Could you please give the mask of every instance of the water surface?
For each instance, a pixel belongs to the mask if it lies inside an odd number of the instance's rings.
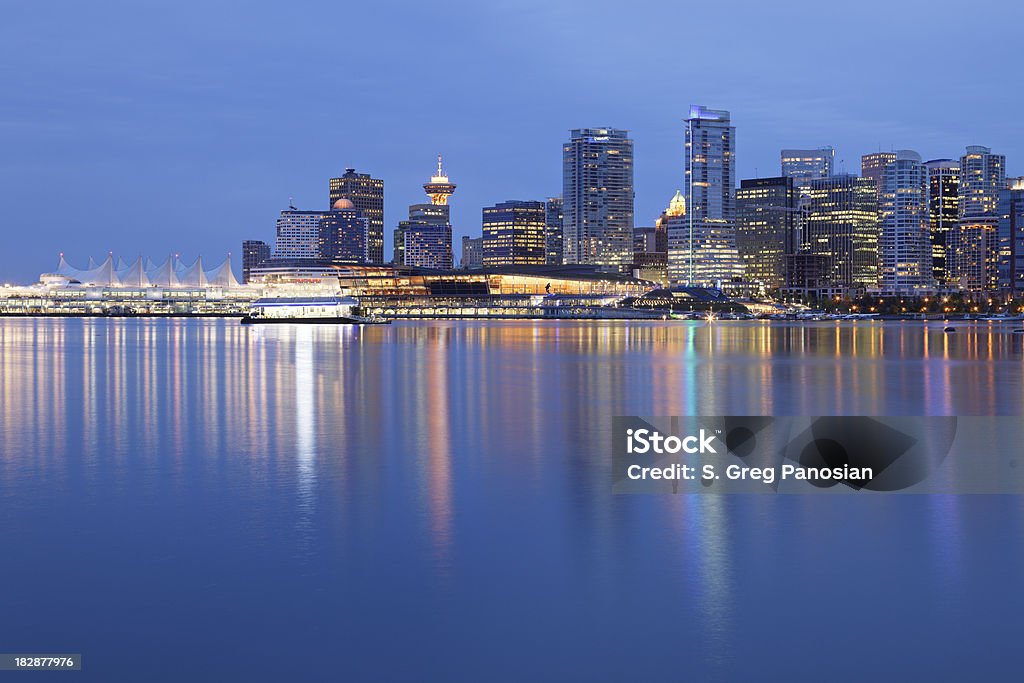
[[[1024,605],[1024,506],[1017,496],[611,496],[608,435],[612,415],[733,414],[1021,414],[1024,338],[997,324],[961,325],[956,335],[920,323],[604,322],[437,322],[364,327],[298,326],[242,327],[232,320],[0,319],[0,652],[82,652],[81,680],[626,680],[659,679],[956,680],[1005,679],[1021,669],[1018,622]]]

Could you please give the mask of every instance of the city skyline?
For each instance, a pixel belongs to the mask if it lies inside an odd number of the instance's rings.
[[[967,145],[985,145],[1007,156],[1009,177],[1024,174],[1024,143],[1016,133],[1015,111],[1024,95],[1012,88],[1012,21],[987,21],[984,12],[955,16],[869,2],[860,4],[832,45],[833,54],[858,54],[856,67],[829,59],[766,78],[748,69],[758,55],[774,53],[783,32],[827,30],[833,17],[808,2],[773,10],[752,3],[692,10],[640,2],[616,22],[605,21],[611,4],[596,3],[582,17],[566,8],[526,2],[482,7],[457,3],[440,16],[418,7],[406,8],[384,26],[365,9],[318,4],[299,13],[257,4],[242,16],[215,2],[200,18],[168,7],[151,15],[108,4],[90,9],[69,6],[55,19],[35,6],[20,8],[3,28],[5,63],[20,65],[11,75],[10,106],[0,116],[4,158],[0,161],[8,223],[18,231],[8,253],[0,257],[0,281],[30,279],[59,252],[87,255],[88,249],[124,253],[232,254],[239,271],[241,240],[273,232],[266,221],[292,201],[301,208],[324,209],[324,182],[351,167],[387,181],[385,237],[418,194],[425,167],[440,150],[461,189],[452,213],[455,241],[477,231],[481,207],[509,199],[539,200],[559,194],[559,151],[568,129],[591,126],[621,126],[636,142],[635,225],[651,225],[682,181],[682,120],[693,101],[729,110],[738,132],[737,179],[777,176],[780,149],[835,147],[835,172],[855,172],[864,153],[914,149],[925,159],[960,157]],[[862,44],[902,30],[926,42],[956,41],[965,34],[984,31],[990,47],[983,56],[966,53],[938,74],[923,70],[910,86],[895,86],[876,76],[901,55],[889,42],[863,55]],[[737,12],[745,21],[732,23],[730,49],[705,70],[687,70],[684,49],[670,46],[678,21],[722,22]],[[430,85],[440,106],[404,107],[410,88],[424,82],[420,58],[442,44],[447,79]],[[354,23],[363,30],[347,33],[342,52],[352,62],[342,78],[330,80],[336,30]],[[526,96],[540,79],[572,96],[545,98],[543,108]],[[71,227],[52,198],[63,178],[61,205],[75,205],[78,216]],[[622,43],[651,46],[621,59],[604,47]],[[697,35],[686,51],[718,48],[710,36]],[[538,49],[525,55],[512,47],[524,36]],[[501,94],[475,87],[484,80],[504,82]],[[304,92],[316,96],[317,107],[295,107]],[[997,16],[1009,19],[1021,9],[1002,5]],[[609,83],[620,89],[613,99],[602,94]],[[273,46],[252,38],[273,33]],[[34,46],[42,39],[52,46],[45,53]],[[949,81],[965,84],[950,93]]]

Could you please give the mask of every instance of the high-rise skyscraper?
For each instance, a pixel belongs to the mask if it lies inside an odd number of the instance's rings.
[[[357,173],[353,168],[347,168],[341,177],[329,179],[329,206],[333,207],[339,199],[348,199],[368,222],[367,257],[369,263],[380,264],[384,262],[384,180],[372,178],[369,174]]]
[[[369,232],[368,221],[355,207],[353,201],[340,197],[333,205],[331,210],[323,216],[320,223],[319,244],[320,257],[336,263],[363,264],[368,263],[368,236]]]
[[[830,146],[814,149],[785,149],[781,151],[781,172],[782,176],[791,178],[795,181],[799,181],[832,176],[835,150]]]
[[[862,169],[861,176],[865,178],[869,178],[875,183],[877,199],[881,205],[882,184],[885,168],[896,159],[896,152],[878,152],[875,153],[863,155],[861,165]]]
[[[884,168],[881,177],[881,202],[879,206],[880,232],[879,246],[880,284],[883,293],[898,295],[915,295],[934,288],[935,282],[932,273],[932,255],[929,224],[928,175],[920,155],[910,150],[899,150]]]
[[[401,248],[396,248],[396,264],[437,269],[449,269],[453,267],[452,239],[452,229],[450,221],[450,209],[449,205],[418,204],[409,206],[409,220],[401,223],[396,231],[395,244],[401,244]],[[399,264],[399,252],[403,260]]]
[[[929,218],[932,253],[932,265],[933,277],[938,285],[951,284],[954,280],[950,274],[950,261],[948,257],[951,237],[958,225],[959,207],[959,191],[960,169],[959,162],[948,159],[936,159],[924,163],[928,172],[929,194]]]
[[[511,200],[482,208],[483,266],[525,265],[542,265],[546,263],[545,235],[546,221],[546,207],[543,201],[515,201]]]
[[[242,244],[242,261],[243,283],[249,282],[252,269],[260,266],[270,258],[271,252],[270,246],[265,242],[261,240],[245,240]]]
[[[998,289],[999,284],[999,265],[998,212],[999,194],[1006,187],[1005,156],[992,154],[991,149],[983,146],[969,146],[960,161],[959,214],[957,228],[953,231],[949,256],[951,276],[959,286],[968,291],[975,292]]]
[[[670,280],[697,286],[713,286],[742,277],[742,265],[735,247],[735,131],[728,111],[708,109],[699,105],[692,105],[686,123],[685,162],[686,208],[687,230],[680,236],[677,228],[675,241],[670,227],[668,266]]]
[[[627,131],[608,128],[572,129],[569,141],[563,145],[563,215],[564,263],[592,264],[604,270],[627,272],[632,261],[632,232],[634,217],[633,163],[633,141],[628,138]]]
[[[394,264],[439,269],[449,269],[453,268],[452,230],[448,200],[457,187],[442,170],[442,155],[438,155],[437,173],[422,187],[431,200],[431,204],[418,204],[409,206],[409,220],[400,223],[394,234]]]
[[[1024,177],[1010,179],[1007,189],[1001,190],[997,211],[999,218],[1000,277],[999,288],[1017,296],[1024,290]]]
[[[747,281],[761,283],[767,290],[785,286],[785,255],[794,253],[796,248],[797,200],[793,176],[750,179],[743,179],[736,195],[737,213],[736,246],[744,267],[744,276]],[[805,180],[827,176],[803,176]]]
[[[878,247],[879,231],[876,184],[873,179],[843,174],[830,177],[810,180],[804,189],[804,222],[801,250],[803,254],[822,256],[827,259],[822,278],[829,283],[850,289],[863,289],[876,287],[878,282]]]
[[[733,234],[725,232],[718,222],[702,221],[694,225],[688,214],[685,199],[678,190],[659,219],[660,227],[665,227],[667,238],[667,279],[671,282],[700,287],[718,287],[741,277],[743,273]]]
[[[282,210],[276,226],[276,235],[274,255],[279,258],[319,258],[319,231],[320,221],[327,212],[292,209]]]
[[[546,201],[546,226],[545,231],[546,253],[546,264],[551,265],[562,265],[564,260],[563,206],[562,197],[551,197]]]

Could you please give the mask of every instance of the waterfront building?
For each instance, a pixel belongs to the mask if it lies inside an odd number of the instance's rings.
[[[828,177],[832,175],[835,152],[833,147],[826,146],[815,149],[785,149],[781,151],[781,175],[792,179],[798,184],[804,180]]]
[[[242,244],[242,261],[243,283],[248,283],[252,269],[261,265],[269,259],[271,255],[271,251],[270,247],[266,242],[259,240],[245,240]]]
[[[736,194],[737,215],[736,244],[738,253],[743,264],[744,276],[747,281],[759,283],[766,289],[775,289],[785,286],[785,255],[795,253],[797,245],[797,191],[794,186],[794,175],[769,178],[743,179]],[[806,180],[828,176],[809,176],[800,176]]]
[[[991,149],[983,146],[969,146],[960,160],[960,173],[958,223],[953,233],[949,255],[951,277],[963,290],[974,292],[997,289],[999,285],[999,225],[998,206],[1000,192],[1006,188],[1005,159],[1003,155],[992,154]]]
[[[932,255],[932,266],[933,278],[939,286],[953,283],[954,279],[950,273],[950,260],[948,256],[952,236],[958,225],[960,168],[959,162],[949,159],[938,159],[925,162],[928,175],[929,224]]]
[[[633,141],[628,138],[627,131],[609,128],[584,128],[571,130],[569,141],[563,145],[563,257],[566,264],[590,264],[607,271],[625,272],[629,270],[632,260],[632,232],[634,217],[633,163]]]
[[[880,234],[878,251],[880,269],[879,286],[884,294],[899,295],[919,295],[935,289],[935,282],[932,272],[932,253],[929,224],[928,173],[919,154],[910,150],[901,150],[894,153],[894,158],[884,167],[881,179],[881,202],[879,206]]]
[[[508,200],[482,209],[483,266],[497,266],[534,264],[543,266],[546,262],[546,204],[540,201],[530,201]]]
[[[1010,179],[1007,189],[1001,190],[997,210],[999,217],[999,288],[1016,296],[1024,290],[1024,176]]]
[[[274,256],[280,258],[317,258],[319,254],[319,228],[321,220],[327,212],[321,211],[301,210],[293,209],[282,210],[277,222]]]
[[[692,286],[716,286],[742,277],[743,273],[735,242],[735,131],[728,111],[709,109],[699,105],[692,105],[686,122],[685,139],[685,229],[680,229],[679,220],[672,220],[668,229],[668,272],[670,280]]]
[[[878,250],[879,228],[876,183],[872,178],[862,178],[847,173],[830,177],[810,180],[804,189],[803,208],[804,215],[801,253],[825,256],[828,262],[822,282],[851,290],[860,290],[878,287]]]
[[[331,211],[325,213],[321,220],[319,238],[319,257],[336,263],[369,263],[368,247],[369,221],[355,207],[353,201],[340,197],[333,205]]]
[[[367,258],[369,263],[380,264],[384,262],[384,181],[373,177],[365,173],[358,173],[352,168],[347,168],[341,177],[331,178],[329,182],[329,206],[333,207],[339,199],[348,199],[353,205],[367,220]]]
[[[546,199],[546,225],[545,229],[546,263],[550,265],[562,265],[564,261],[563,203],[561,196]]]
[[[462,250],[460,263],[461,269],[479,269],[483,267],[483,237],[472,238],[468,236],[462,236]]]

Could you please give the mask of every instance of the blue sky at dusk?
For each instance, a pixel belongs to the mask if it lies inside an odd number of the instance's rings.
[[[58,251],[82,267],[90,256],[180,253],[189,260],[200,253],[212,264],[249,237],[272,241],[277,213],[293,198],[299,208],[327,208],[327,179],[350,166],[386,179],[386,255],[391,258],[390,232],[410,204],[426,201],[422,189],[439,151],[458,189],[452,202],[455,234],[479,234],[481,206],[508,199],[540,199],[561,193],[561,145],[572,127],[611,126],[629,129],[635,141],[636,225],[650,225],[682,181],[683,119],[691,102],[730,110],[737,128],[739,177],[777,175],[779,148],[835,145],[840,168],[857,172],[862,152],[914,148],[926,158],[959,156],[967,144],[982,144],[1007,155],[1009,175],[1024,175],[1019,39],[1024,13],[1021,3],[973,2],[956,9],[926,1],[787,2],[555,2],[541,0],[476,2],[151,2],[7,2],[0,30],[0,176],[5,248],[0,253],[0,281],[30,282],[55,265]]]

